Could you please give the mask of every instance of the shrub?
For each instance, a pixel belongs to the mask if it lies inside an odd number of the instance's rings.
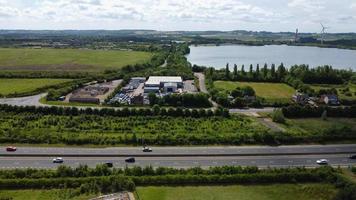
[[[281,123],[285,123],[286,119],[285,121],[285,117],[281,109],[275,109],[272,114],[272,118],[273,122]]]

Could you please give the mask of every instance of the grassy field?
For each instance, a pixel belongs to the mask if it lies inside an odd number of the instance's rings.
[[[341,85],[324,85],[312,84],[314,85],[310,85],[313,90],[318,91],[322,89],[329,89],[333,88],[337,89],[339,97],[342,99],[356,99],[356,86],[355,84]],[[341,91],[345,89],[345,88],[349,88],[351,96],[346,96],[344,92]]]
[[[200,186],[178,187],[138,187],[137,192],[141,200],[286,200],[284,199],[293,200],[332,200],[337,191],[332,185],[322,184],[276,184],[274,185],[254,185],[244,186],[240,185],[232,186]]]
[[[151,58],[152,54],[147,52],[125,51],[115,51],[93,50],[71,49],[22,49],[0,48],[0,70],[19,71],[65,71],[92,72],[103,71],[107,69],[117,69],[130,64],[143,63],[147,61]]]
[[[241,82],[221,81],[217,81],[213,83],[215,87],[222,90],[226,90],[230,91],[235,89],[238,87],[250,86],[256,91],[256,95],[259,97],[265,98],[266,100],[291,99],[292,95],[295,93],[295,89],[294,89],[286,84],[282,83],[267,83],[245,82]]]
[[[5,96],[11,94],[17,93],[18,94],[24,93],[28,93],[36,90],[40,88],[48,87],[63,83],[73,81],[70,79],[0,79],[0,94]]]
[[[356,119],[354,118],[328,118],[327,120],[323,120],[320,118],[309,118],[305,119],[288,119],[286,125],[284,125],[288,130],[293,132],[294,133],[299,135],[316,134],[321,132],[325,130],[330,130],[333,128],[341,127],[345,127],[350,129],[354,131],[356,131]]]
[[[26,199],[27,200],[61,200],[65,199],[76,200],[86,200],[94,197],[97,195],[84,195],[76,196],[71,198],[67,191],[65,190],[60,190],[55,189],[51,190],[0,190],[0,199],[22,200]]]

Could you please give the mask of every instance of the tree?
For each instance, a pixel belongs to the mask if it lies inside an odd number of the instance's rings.
[[[241,75],[244,77],[246,74],[245,69],[243,68],[245,68],[243,64],[241,70]],[[356,82],[356,76],[355,78],[355,84]]]
[[[264,64],[263,73],[263,78],[266,79],[267,79],[268,73],[268,68],[267,63]]]
[[[238,73],[237,65],[235,63],[234,66],[234,70],[233,75],[235,77],[233,77],[235,81],[237,79]]]
[[[253,88],[251,86],[247,86],[242,88],[242,92],[243,96],[255,96],[255,92]]]
[[[229,67],[229,63],[227,63],[226,66],[225,72],[225,76],[226,80],[229,80],[230,78],[230,72]]]
[[[149,102],[151,106],[157,104],[158,102],[158,98],[155,93],[149,93],[148,98],[149,98]]]
[[[250,65],[249,74],[250,78],[254,77],[253,76],[253,65],[252,64]]]
[[[257,64],[256,69],[256,73],[254,74],[256,74],[255,78],[258,79],[260,76],[260,66],[261,65]]]
[[[271,69],[271,76],[274,80],[276,77],[275,64],[272,64]]]

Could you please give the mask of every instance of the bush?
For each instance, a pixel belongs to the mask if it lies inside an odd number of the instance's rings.
[[[272,118],[273,122],[281,123],[285,123],[286,122],[285,117],[281,109],[275,109],[272,114]]]

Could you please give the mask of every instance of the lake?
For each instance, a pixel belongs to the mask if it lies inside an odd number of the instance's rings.
[[[309,66],[314,67],[324,65],[330,65],[335,68],[344,69],[352,69],[356,72],[356,50],[350,50],[331,48],[324,48],[300,46],[274,45],[260,46],[227,45],[225,46],[190,46],[191,51],[189,55],[187,55],[188,60],[193,64],[205,66],[211,66],[218,69],[226,67],[226,63],[230,63],[230,70],[235,63],[240,67],[244,64],[245,68],[251,64],[255,66],[259,63],[261,68],[266,62],[270,68],[270,66],[273,62],[277,66],[283,62],[286,67],[289,67],[296,64],[309,64]]]

